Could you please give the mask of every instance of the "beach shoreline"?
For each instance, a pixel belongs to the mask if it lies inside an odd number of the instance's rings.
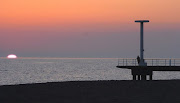
[[[0,86],[0,102],[3,103],[57,103],[55,102],[64,103],[133,103],[160,103],[158,102],[165,103],[179,103],[180,101],[180,80],[164,80],[146,81],[142,81],[120,80],[109,80],[107,81],[77,81],[59,82],[39,83],[31,84],[9,85]]]

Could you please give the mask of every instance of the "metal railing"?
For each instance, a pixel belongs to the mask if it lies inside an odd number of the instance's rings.
[[[180,66],[180,59],[173,59],[159,58],[158,59],[154,58],[147,58],[149,59],[144,59],[147,64],[147,66]],[[138,66],[138,64],[137,59],[131,58],[120,58],[122,59],[118,59],[118,66]]]

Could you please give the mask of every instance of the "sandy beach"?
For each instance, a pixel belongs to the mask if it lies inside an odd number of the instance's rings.
[[[3,103],[180,103],[180,81],[178,80],[171,80],[165,81],[167,80],[163,81],[83,81],[63,82],[41,83],[34,84],[30,84],[12,85],[0,86],[0,102]]]

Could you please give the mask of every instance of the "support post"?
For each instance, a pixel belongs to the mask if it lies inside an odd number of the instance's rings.
[[[138,80],[141,80],[141,75],[138,75]]]
[[[152,75],[148,75],[150,76],[150,80],[154,80],[153,79]]]
[[[133,80],[136,80],[136,75],[133,75]]]
[[[141,80],[147,80],[146,75],[141,75]]]

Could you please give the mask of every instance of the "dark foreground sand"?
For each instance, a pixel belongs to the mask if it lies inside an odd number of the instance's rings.
[[[8,86],[0,86],[0,103],[180,103],[180,81],[178,80],[172,80],[168,81],[86,81],[64,82],[48,83],[32,84],[16,85]]]

